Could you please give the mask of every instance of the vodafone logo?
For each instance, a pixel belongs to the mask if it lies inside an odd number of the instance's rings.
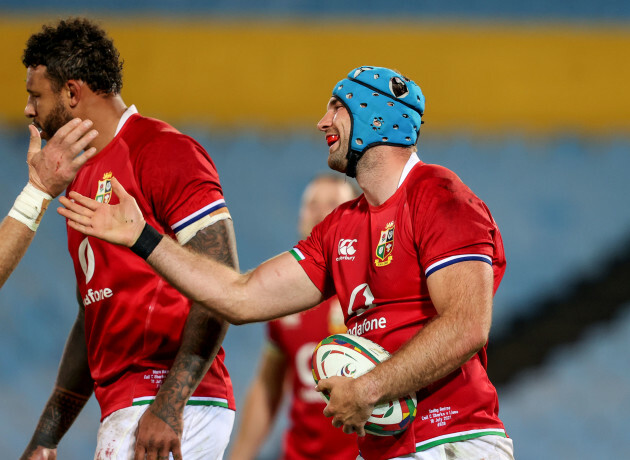
[[[85,276],[86,289],[88,283],[92,280],[95,270],[95,259],[93,250],[89,243],[87,236],[81,243],[78,250],[79,264]],[[109,288],[105,288],[101,289],[88,289],[83,300],[84,307],[111,297],[114,295],[113,291]]]
[[[355,259],[354,255],[357,250],[353,245],[359,240],[355,239],[341,239],[338,244],[338,253],[339,257],[337,257],[336,261],[345,260],[353,260]]]
[[[349,317],[355,315],[359,316],[369,309],[373,307],[374,297],[367,283],[362,283],[352,291],[347,311]]]
[[[90,245],[87,236],[81,243],[79,247],[79,262],[86,279],[86,284],[88,284],[92,278],[94,273],[95,268],[94,253]]]

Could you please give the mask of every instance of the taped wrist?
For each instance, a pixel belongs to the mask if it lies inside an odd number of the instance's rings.
[[[139,237],[136,241],[130,248],[134,253],[146,260],[164,237],[157,230],[145,222],[145,225]]]
[[[15,201],[13,206],[9,212],[9,216],[21,222],[35,232],[39,226],[41,220],[46,209],[54,197],[36,188],[29,181]]]

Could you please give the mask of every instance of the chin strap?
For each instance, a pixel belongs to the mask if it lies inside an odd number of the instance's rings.
[[[346,169],[346,175],[352,178],[356,178],[357,168],[357,164],[363,155],[364,152],[358,152],[353,150],[349,150],[346,156],[348,163]]]

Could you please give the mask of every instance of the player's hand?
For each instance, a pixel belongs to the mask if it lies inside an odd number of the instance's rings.
[[[67,218],[70,227],[88,236],[94,236],[112,243],[131,247],[139,237],[145,225],[145,220],[134,198],[126,192],[114,176],[111,181],[112,185],[112,190],[119,198],[119,204],[111,205],[98,202],[73,191],[69,195],[69,199],[65,197],[60,197],[60,202],[66,208],[58,208],[58,213]]]
[[[96,149],[93,147],[80,154],[97,136],[98,132],[92,128],[92,121],[75,118],[61,127],[42,149],[40,133],[34,125],[29,125],[30,141],[27,157],[27,163],[29,167],[29,181],[32,185],[54,197],[63,192],[74,178],[81,167],[96,154]]]
[[[19,459],[22,460],[57,460],[57,450],[40,446],[29,446]]]
[[[153,411],[153,404],[143,415],[139,421],[136,433],[136,444],[134,454],[134,460],[143,460],[148,459],[167,460],[171,451],[175,460],[182,460],[181,445],[181,439],[183,428],[183,423],[181,415],[168,417],[169,423],[165,421]]]
[[[356,432],[358,436],[365,436],[365,431],[364,427],[374,408],[374,404],[369,403],[369,399],[365,393],[366,389],[359,380],[346,377],[333,376],[319,381],[316,390],[322,392],[326,392],[330,397],[329,401],[323,413],[326,417],[333,417],[332,422],[333,426],[338,428],[342,427],[344,433],[348,434]]]

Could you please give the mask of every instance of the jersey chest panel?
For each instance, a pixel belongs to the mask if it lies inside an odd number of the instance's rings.
[[[423,305],[429,315],[433,314],[424,275],[418,262],[418,252],[414,243],[412,222],[405,196],[401,192],[394,201],[381,208],[371,209],[364,207],[336,228],[326,245],[332,250],[329,256],[333,280],[350,333],[366,336],[393,352],[408,338],[408,334],[401,334],[388,338],[388,332],[418,326],[428,318],[421,313]]]

